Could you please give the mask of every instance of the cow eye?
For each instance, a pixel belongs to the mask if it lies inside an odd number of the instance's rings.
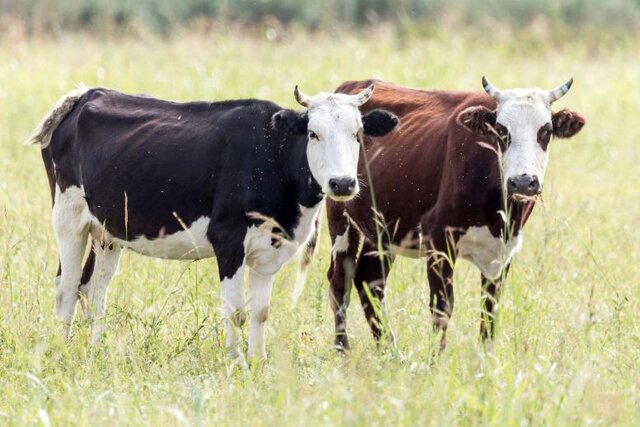
[[[308,138],[312,140],[319,140],[319,139],[318,135],[314,132],[312,131],[308,131]]]
[[[540,129],[538,138],[544,149],[545,147],[545,150],[548,143],[549,143],[552,135],[552,130],[550,126],[546,126]]]
[[[498,136],[504,143],[508,143],[509,135],[508,129],[504,126],[498,123],[497,123],[495,127],[496,132]]]

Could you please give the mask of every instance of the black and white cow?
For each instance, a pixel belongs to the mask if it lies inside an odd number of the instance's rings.
[[[80,88],[63,97],[35,131],[29,142],[40,144],[53,199],[53,224],[61,262],[56,281],[55,315],[63,324],[63,334],[68,337],[79,295],[86,316],[92,324],[93,341],[99,342],[103,333],[107,286],[117,267],[122,247],[151,257],[173,259],[198,259],[217,256],[222,292],[222,311],[226,332],[226,342],[230,356],[240,359],[238,328],[245,320],[244,274],[247,266],[250,291],[250,328],[248,357],[265,359],[264,323],[267,319],[274,275],[317,231],[317,222],[325,194],[337,200],[349,200],[359,191],[356,175],[362,133],[377,137],[388,133],[399,122],[395,116],[379,109],[361,117],[359,109],[374,93],[371,86],[354,95],[325,93],[307,97],[296,88],[295,99],[307,109],[298,113],[267,101],[255,100],[179,103],[123,94],[112,90]],[[82,262],[89,237],[93,245],[83,270]]]

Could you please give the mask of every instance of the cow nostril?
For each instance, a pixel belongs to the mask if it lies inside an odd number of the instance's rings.
[[[540,193],[540,189],[541,187],[537,176],[526,174],[521,175],[509,178],[507,182],[507,189],[510,194],[515,194],[519,195],[532,196]]]
[[[528,186],[528,187],[530,191],[535,193],[539,191],[540,187],[539,181],[537,177],[532,177],[532,178]]]
[[[354,189],[356,184],[356,180],[354,179],[350,179],[352,180],[348,181],[348,190],[351,191]]]
[[[348,196],[352,195],[357,184],[355,178],[345,177],[340,178],[333,178],[328,181],[329,188],[332,193],[337,196]]]

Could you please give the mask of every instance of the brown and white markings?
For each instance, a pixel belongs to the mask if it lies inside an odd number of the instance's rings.
[[[585,122],[579,114],[568,110],[553,112],[550,106],[570,89],[572,80],[552,90],[528,89],[499,90],[483,78],[484,93],[418,90],[376,81],[376,93],[362,110],[383,108],[399,116],[401,125],[387,136],[376,140],[366,139],[359,170],[361,181],[366,183],[359,197],[345,203],[327,202],[330,234],[333,244],[331,265],[328,274],[331,302],[335,315],[336,347],[348,348],[346,313],[352,283],[356,287],[368,322],[376,339],[386,334],[375,303],[384,304],[386,280],[396,256],[425,257],[427,262],[430,303],[435,329],[442,331],[441,349],[445,346],[447,325],[454,306],[453,270],[456,258],[461,257],[474,263],[481,271],[483,314],[480,333],[484,339],[494,335],[494,318],[501,285],[513,257],[522,245],[522,229],[534,206],[535,198],[542,191],[551,137],[570,138],[581,130]],[[374,81],[345,82],[336,91],[353,94]]]
[[[60,266],[56,282],[55,316],[64,324],[64,335],[68,337],[80,291],[85,314],[92,324],[93,341],[99,341],[103,332],[107,287],[117,267],[122,247],[151,257],[173,259],[200,259],[216,256],[219,269],[226,342],[230,355],[243,361],[237,329],[246,319],[244,277],[248,269],[250,296],[249,357],[265,359],[264,325],[268,317],[273,275],[315,235],[316,223],[325,195],[346,201],[358,192],[356,174],[360,144],[357,136],[363,131],[372,136],[384,135],[397,124],[397,117],[379,110],[362,116],[358,109],[372,96],[372,86],[353,95],[325,93],[307,97],[296,88],[295,99],[307,109],[301,112],[284,109],[270,102],[258,100],[176,103],[138,96],[132,96],[105,89],[79,89],[62,98],[34,132],[30,142],[40,144],[53,199],[53,224],[59,250]],[[83,268],[83,259],[88,238],[93,246]]]

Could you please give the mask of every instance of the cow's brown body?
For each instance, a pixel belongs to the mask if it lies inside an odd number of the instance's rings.
[[[328,202],[329,229],[334,246],[332,261],[328,274],[336,325],[336,346],[348,348],[346,329],[346,303],[352,278],[360,297],[368,321],[377,339],[385,332],[364,288],[367,284],[375,297],[384,302],[385,281],[398,250],[390,251],[391,245],[402,247],[409,256],[426,256],[432,309],[435,325],[445,331],[453,306],[452,267],[456,257],[456,243],[469,227],[488,227],[492,236],[508,239],[518,236],[533,207],[533,203],[509,203],[511,221],[506,226],[500,213],[505,211],[499,164],[496,151],[497,145],[495,138],[474,134],[457,120],[459,113],[471,106],[482,106],[495,111],[496,101],[485,93],[417,90],[375,80],[375,93],[363,110],[383,108],[397,114],[401,124],[386,137],[367,141],[364,156],[360,158],[359,172],[363,186],[359,197],[346,203]],[[493,333],[493,308],[501,277],[489,279],[483,276],[483,301],[485,313],[480,332],[486,337]],[[356,93],[373,81],[345,82],[338,88],[337,92]],[[508,269],[507,263],[501,270],[502,278]],[[451,255],[446,260],[437,253]],[[359,243],[364,235],[364,244],[359,249]],[[381,217],[386,227],[380,227]]]

